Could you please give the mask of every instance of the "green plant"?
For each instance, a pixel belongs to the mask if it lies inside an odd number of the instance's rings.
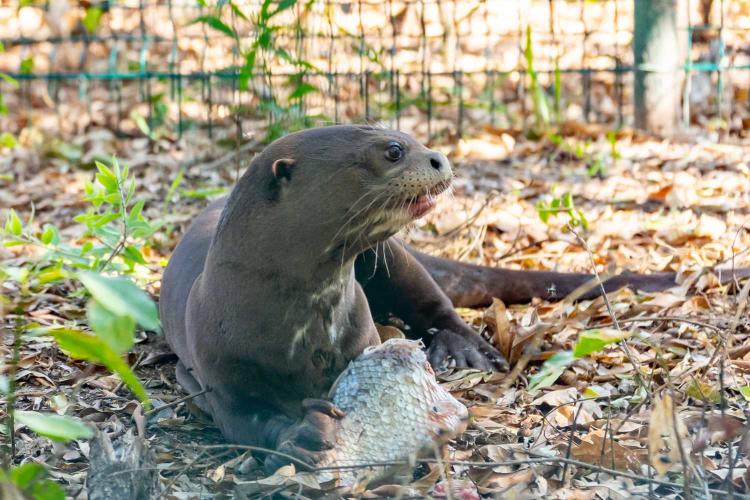
[[[527,25],[526,32],[526,45],[524,51],[527,72],[529,79],[529,92],[531,96],[534,115],[534,123],[532,127],[529,131],[530,137],[535,138],[544,137],[550,125],[550,117],[549,106],[546,93],[539,82],[538,75],[534,67],[534,56],[532,40],[531,27]]]
[[[99,6],[93,5],[86,8],[84,16],[81,22],[84,27],[88,33],[93,34],[97,29],[100,24],[104,11]]]
[[[41,286],[71,277],[71,271],[84,270],[134,273],[138,266],[146,263],[142,253],[146,240],[159,229],[160,223],[147,222],[142,212],[146,200],[134,200],[135,179],[129,176],[128,166],[121,168],[113,157],[111,168],[100,162],[95,163],[98,171],[93,182],[86,182],[84,189],[89,207],[85,213],[74,217],[75,221],[84,224],[86,229],[79,241],[75,244],[61,242],[59,231],[54,225],[45,224],[41,231],[32,231],[34,213],[24,225],[14,210],[10,210],[3,229],[0,233],[6,247],[18,245],[35,245],[47,251],[37,264],[41,269],[34,273]]]
[[[165,101],[165,93],[157,93],[149,97],[149,104],[151,111],[149,116],[145,117],[136,110],[131,111],[131,118],[135,123],[139,130],[152,141],[156,141],[169,134],[167,126],[168,110],[168,106]]]
[[[595,154],[591,152],[592,141],[581,141],[573,143],[567,140],[559,134],[554,132],[548,132],[547,137],[558,149],[572,155],[586,164],[586,175],[589,177],[606,174],[608,160],[612,162],[622,158],[617,148],[617,135],[616,131],[609,131],[606,135],[606,139],[610,147],[608,156],[600,153]]]
[[[545,361],[538,372],[530,377],[528,390],[532,393],[553,384],[570,364],[577,359],[583,358],[601,350],[608,345],[618,342],[626,338],[627,334],[611,329],[602,328],[583,331],[579,336],[578,340],[572,350],[558,352]]]
[[[158,309],[147,294],[128,278],[101,274],[136,274],[137,268],[146,263],[141,252],[145,241],[160,225],[148,222],[142,215],[144,200],[134,200],[135,182],[133,177],[113,159],[111,168],[98,162],[95,181],[85,184],[85,199],[90,205],[87,212],[76,217],[87,228],[76,243],[62,243],[59,230],[48,224],[39,230],[34,230],[34,213],[24,223],[15,211],[10,210],[0,234],[4,246],[35,245],[46,251],[38,259],[20,266],[0,266],[0,281],[14,281],[18,291],[13,298],[6,298],[4,306],[15,311],[18,321],[14,331],[13,354],[7,377],[0,377],[0,391],[6,394],[7,405],[6,424],[6,438],[12,440],[15,422],[22,424],[38,434],[59,442],[90,438],[94,432],[88,425],[68,415],[15,409],[15,368],[23,342],[35,342],[38,337],[52,337],[61,349],[71,357],[102,365],[120,376],[124,383],[146,407],[150,403],[145,389],[122,356],[133,346],[137,324],[146,330],[159,331]],[[90,295],[86,307],[86,324],[74,318],[60,325],[43,327],[33,322],[24,324],[21,319],[25,309],[37,294],[62,281],[74,288],[73,296]],[[44,470],[28,465],[12,467],[12,445],[0,471],[0,487],[40,500],[63,498],[58,487],[44,478]]]
[[[581,210],[575,207],[572,195],[568,192],[559,197],[554,197],[549,201],[540,200],[536,205],[537,212],[541,220],[547,225],[551,217],[555,217],[559,214],[567,214],[569,224],[574,227],[580,226],[584,229],[588,229],[588,222],[585,216]]]
[[[239,69],[239,88],[243,91],[251,91],[251,81],[258,73],[265,78],[265,88],[258,96],[260,101],[258,110],[267,114],[269,118],[269,125],[266,131],[266,140],[271,141],[288,132],[308,127],[321,117],[306,115],[304,107],[304,97],[321,90],[307,80],[308,75],[322,73],[310,62],[303,58],[301,54],[294,55],[275,44],[275,35],[285,27],[277,23],[279,15],[298,4],[298,0],[282,0],[278,1],[264,0],[257,14],[251,18],[233,1],[218,2],[209,13],[196,18],[191,23],[202,23],[232,38],[239,47],[239,36],[233,27],[222,19],[226,6],[231,14],[242,20],[251,22],[256,28],[248,49],[242,50],[243,62]],[[286,97],[282,98],[276,89],[271,70],[271,65],[281,63],[289,65],[295,69],[286,80]],[[309,9],[313,0],[307,0],[304,8]],[[208,6],[205,0],[197,1],[204,8]],[[301,29],[298,23],[296,29]]]
[[[16,146],[17,142],[15,136],[8,132],[2,132],[0,135],[0,149],[5,148],[12,148]],[[18,88],[18,81],[7,74],[0,71],[0,80],[15,88]],[[5,103],[3,93],[0,91],[0,114],[8,114],[8,109]],[[5,49],[4,44],[0,41],[0,53],[4,53]]]
[[[29,462],[6,470],[0,469],[0,497],[10,499],[24,499],[29,498],[35,500],[65,500],[65,494],[61,486],[51,480],[47,479],[47,469],[42,465],[37,463]]]

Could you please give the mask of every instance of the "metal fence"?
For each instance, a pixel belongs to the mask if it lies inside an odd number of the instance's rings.
[[[241,137],[249,131],[262,130],[273,136],[295,128],[323,123],[357,121],[379,122],[408,130],[425,140],[461,135],[488,125],[503,128],[524,128],[532,119],[587,120],[618,126],[632,122],[632,63],[633,0],[383,0],[290,0],[274,1],[142,0],[18,1],[0,6],[0,72],[6,75],[0,84],[5,114],[0,115],[0,130],[18,131],[32,126],[63,137],[97,125],[130,135],[178,138],[188,130],[203,131],[213,137]],[[684,74],[684,121],[720,119],[730,128],[748,126],[750,75],[750,1],[679,0],[680,27],[685,49],[684,65],[670,69]]]

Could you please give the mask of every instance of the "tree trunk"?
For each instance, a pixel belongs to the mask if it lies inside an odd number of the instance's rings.
[[[633,45],[635,68],[634,97],[635,126],[646,131],[663,135],[670,135],[674,133],[679,119],[681,70],[682,62],[677,24],[677,0],[635,0],[635,23]]]

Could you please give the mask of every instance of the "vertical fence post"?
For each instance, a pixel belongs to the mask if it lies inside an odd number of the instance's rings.
[[[681,63],[677,26],[677,0],[635,0],[635,10],[633,48],[635,65],[634,92],[635,126],[653,133],[668,135],[674,132],[678,122],[680,93],[679,88],[679,67]]]
[[[682,124],[686,129],[690,124],[690,96],[692,85],[692,49],[693,29],[690,12],[690,2],[687,2],[686,12],[687,32],[687,44],[685,62],[684,75],[685,81],[683,86],[682,109]]]

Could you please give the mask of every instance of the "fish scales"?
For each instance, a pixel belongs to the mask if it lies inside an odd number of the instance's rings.
[[[453,437],[463,430],[468,413],[466,407],[438,384],[419,342],[402,339],[390,339],[383,344],[369,348],[351,363],[333,385],[328,397],[347,415],[341,421],[336,443],[329,460],[323,466],[345,468],[320,472],[317,477],[322,481],[336,479],[339,485],[348,486],[356,481],[357,469],[345,469],[346,466],[402,460],[447,438]]]

